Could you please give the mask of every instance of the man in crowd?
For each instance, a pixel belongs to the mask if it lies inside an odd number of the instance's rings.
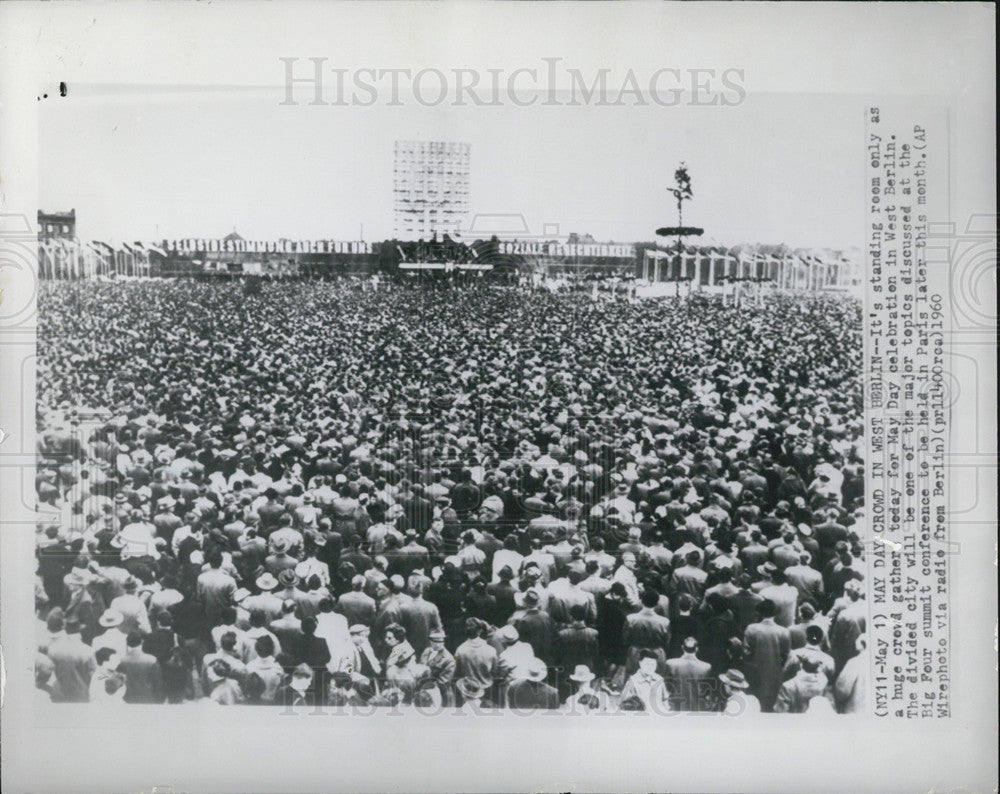
[[[234,283],[43,283],[40,293],[39,498],[62,513],[60,523],[38,526],[39,652],[50,662],[53,699],[86,701],[105,613],[123,636],[138,634],[140,645],[124,648],[132,678],[126,701],[153,698],[151,656],[172,702],[217,694],[216,702],[298,701],[292,673],[299,664],[351,671],[349,700],[372,698],[388,675],[381,659],[389,626],[399,623],[444,692],[452,651],[458,679],[501,704],[497,648],[505,622],[538,659],[567,673],[585,665],[620,691],[652,657],[654,674],[682,678],[701,664],[744,675],[768,710],[778,697],[789,652],[782,633],[794,628],[798,648],[812,624],[827,622],[835,696],[842,671],[854,672],[866,607],[861,595],[860,492],[837,487],[861,465],[859,306],[850,300],[773,298],[767,305],[738,307],[702,295],[681,301],[592,302],[561,294],[497,287],[444,291],[392,287],[377,292],[306,283],[274,283],[253,312]],[[212,693],[189,684],[231,632],[235,662],[212,659]],[[630,699],[649,705],[647,673],[631,685]],[[683,328],[684,333],[654,333],[647,344],[634,344],[635,329]],[[73,405],[93,406],[99,418],[84,427]],[[801,630],[793,622],[807,604],[816,611]],[[847,681],[837,708],[852,708]],[[321,695],[325,682],[315,675],[308,686]],[[775,614],[755,614],[764,597]],[[243,662],[261,668],[240,678]]]

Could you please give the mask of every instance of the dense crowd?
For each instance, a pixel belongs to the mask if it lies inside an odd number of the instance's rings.
[[[860,305],[846,298],[773,296],[760,306],[733,306],[716,297],[640,301],[497,286],[450,290],[395,287],[362,290],[335,283],[283,282],[247,295],[236,282],[136,281],[124,283],[44,283],[39,296],[38,375],[38,697],[58,702],[315,704],[346,707],[558,709],[589,714],[619,711],[852,712],[862,708],[866,683]]]

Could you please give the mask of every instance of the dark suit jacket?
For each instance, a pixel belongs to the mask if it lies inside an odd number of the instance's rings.
[[[530,610],[512,622],[519,634],[522,641],[528,642],[532,647],[536,657],[547,663],[552,661],[552,648],[554,623],[548,614],[539,610]]]
[[[625,643],[627,647],[654,649],[658,648],[666,652],[670,645],[671,632],[669,620],[656,613],[648,613],[645,609],[640,612],[628,615],[626,619],[625,636]]]
[[[589,628],[581,622],[573,624],[559,631],[556,638],[555,647],[555,664],[563,669],[564,676],[573,672],[576,665],[587,665],[592,671],[596,669],[596,664],[598,656],[598,633],[596,629]]]
[[[666,679],[674,707],[677,711],[693,711],[706,710],[711,700],[706,683],[710,680],[712,665],[699,659],[683,656],[676,659],[671,659],[666,662]]]
[[[400,608],[400,615],[401,623],[406,630],[408,640],[414,649],[418,657],[429,644],[429,635],[431,631],[438,630],[443,628],[438,609],[435,605],[422,598],[404,603]]]
[[[337,604],[336,611],[345,616],[349,626],[358,625],[373,626],[376,615],[376,604],[375,600],[362,591],[352,591],[340,595]]]
[[[527,711],[539,709],[556,709],[560,707],[560,698],[557,690],[543,682],[537,682],[525,680],[520,680],[509,685],[507,693],[507,703],[510,708],[515,708]]]
[[[744,639],[747,650],[745,665],[745,672],[751,687],[750,692],[758,697],[763,711],[771,711],[782,682],[783,667],[791,649],[790,632],[769,618],[769,620],[752,624],[747,628]]]

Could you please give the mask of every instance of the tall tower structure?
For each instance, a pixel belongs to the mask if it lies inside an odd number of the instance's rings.
[[[466,224],[469,211],[470,143],[443,141],[396,141],[394,151],[394,236],[402,240],[430,239],[432,235],[453,234],[461,230]]]

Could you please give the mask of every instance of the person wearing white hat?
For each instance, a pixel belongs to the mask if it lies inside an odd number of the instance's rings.
[[[261,611],[266,615],[268,621],[278,619],[282,613],[282,599],[272,592],[280,585],[278,581],[270,572],[265,572],[255,580],[255,584],[260,593],[248,596],[242,601],[241,607],[251,614],[257,611]]]
[[[119,656],[124,655],[127,648],[126,643],[127,633],[122,631],[121,627],[125,620],[124,615],[116,609],[108,609],[99,617],[98,624],[105,629],[103,633],[95,637],[92,643],[92,647],[95,652],[101,648],[109,648]]]
[[[562,707],[562,713],[575,715],[580,714],[598,714],[608,712],[610,708],[610,700],[606,692],[594,687],[596,677],[587,665],[576,665],[572,673],[568,675],[568,680],[575,683],[577,687],[576,691],[567,698]]]
[[[149,634],[151,630],[147,607],[141,598],[136,594],[138,589],[138,580],[131,576],[123,584],[124,593],[111,601],[109,609],[119,612],[124,618],[119,628],[125,635],[136,631],[143,635]]]
[[[504,682],[509,682],[516,670],[523,667],[530,659],[534,658],[534,651],[529,643],[521,641],[517,629],[512,625],[508,625],[498,628],[494,633],[493,638],[495,642],[494,647],[498,647],[499,652],[497,670],[497,677]]]
[[[549,671],[545,663],[537,658],[532,658],[512,674],[513,681],[508,685],[506,696],[506,705],[515,712],[530,713],[540,710],[558,709],[560,705],[558,691],[553,687],[545,683]]]

